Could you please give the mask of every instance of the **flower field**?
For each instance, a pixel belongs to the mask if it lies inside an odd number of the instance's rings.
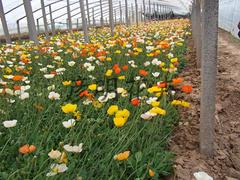
[[[184,57],[187,50],[186,41],[190,33],[188,20],[169,20],[158,22],[151,22],[132,27],[117,26],[115,36],[111,38],[109,28],[90,29],[90,44],[84,44],[82,32],[59,34],[53,37],[48,41],[41,37],[40,44],[36,46],[28,41],[12,45],[4,45],[0,47],[0,139],[0,179],[114,179],[159,179],[171,174],[175,155],[167,149],[167,143],[175,124],[179,121],[178,110],[185,110],[190,106],[189,102],[184,101],[183,97],[192,91],[192,86],[185,83],[180,74],[186,64]]]

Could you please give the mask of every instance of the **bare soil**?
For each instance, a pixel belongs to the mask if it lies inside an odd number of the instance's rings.
[[[200,73],[196,66],[196,53],[192,45],[192,41],[190,41],[190,50],[187,56],[189,60],[187,67],[182,75],[187,83],[191,83],[193,86],[193,93],[185,99],[192,103],[192,106],[189,110],[183,109],[181,111],[181,121],[170,141],[170,147],[172,151],[176,153],[176,156],[174,170],[174,174],[170,179],[189,180],[194,179],[193,172],[204,171],[214,178],[214,180],[240,180],[240,41],[234,38],[228,33],[222,30],[219,30],[219,41],[218,64],[217,87],[215,122],[215,150],[213,159],[205,157],[199,153],[199,128],[200,106]]]

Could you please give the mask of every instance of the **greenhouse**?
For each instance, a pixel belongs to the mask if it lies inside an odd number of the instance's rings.
[[[240,80],[240,0],[0,0],[0,162],[0,180],[45,179],[68,180],[144,180],[148,179],[163,180],[240,180]]]

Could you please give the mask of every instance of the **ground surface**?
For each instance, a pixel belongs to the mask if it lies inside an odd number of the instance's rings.
[[[214,159],[208,159],[200,155],[199,150],[199,115],[200,97],[199,93],[200,85],[200,74],[196,67],[196,57],[192,47],[187,57],[190,61],[183,74],[185,80],[192,83],[194,90],[188,100],[193,103],[191,109],[182,113],[182,120],[170,142],[171,149],[177,154],[175,166],[175,173],[172,179],[181,179],[188,180],[193,179],[193,173],[199,171],[204,171],[217,180],[226,179],[230,180],[231,178],[240,179],[240,77],[239,79],[240,71],[240,41],[235,39],[229,34],[221,30],[220,29],[219,38],[219,42],[217,88],[217,99],[215,121],[216,128],[215,129],[216,136],[215,143],[215,152]],[[191,41],[189,46],[192,46]]]

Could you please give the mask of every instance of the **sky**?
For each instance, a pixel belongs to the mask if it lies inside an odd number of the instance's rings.
[[[166,5],[171,5],[171,9],[176,13],[182,14],[186,14],[189,10],[189,5],[191,0],[151,0],[152,3],[157,2]],[[25,11],[23,5],[15,10],[7,14],[6,18],[10,33],[16,33],[17,27],[16,21],[20,18],[25,17]],[[76,25],[78,18],[81,23],[80,16],[81,18],[79,4],[79,0],[70,0],[70,4],[75,3],[71,7],[71,9],[77,9],[70,13],[74,16],[72,19],[73,25]],[[91,16],[93,7],[96,15],[96,21],[100,22],[100,5],[99,0],[88,0],[89,4],[90,14]],[[5,13],[11,9],[23,3],[23,0],[2,0],[4,8]],[[61,2],[55,3],[52,7],[52,11],[60,8],[66,6],[68,0],[62,0]],[[66,25],[67,15],[56,19],[57,25],[62,27]],[[31,2],[33,11],[38,10],[41,6],[41,0],[32,0]],[[41,18],[42,14],[41,10],[34,13],[35,22],[39,17],[39,23],[43,29],[43,19]],[[120,17],[119,0],[112,0],[113,2],[114,9],[116,9],[117,19]],[[63,14],[67,13],[67,9],[66,7],[53,13],[53,19]],[[27,24],[26,17],[20,21],[21,32],[27,31]],[[104,5],[103,10],[108,9],[108,0],[102,0]],[[44,0],[46,5],[60,0]],[[135,0],[128,0],[128,6],[130,6],[135,4]],[[137,0],[138,6],[140,10],[143,0]],[[108,12],[104,13],[104,19],[109,17]],[[2,27],[0,23],[0,35],[4,34],[3,33]],[[125,0],[120,0],[122,5],[125,6]],[[46,13],[49,13],[49,7],[46,8]],[[50,23],[49,18],[50,20],[49,14],[47,17],[49,23]],[[149,0],[145,0],[147,5]],[[123,10],[123,17],[125,13]],[[63,22],[65,24],[59,24]],[[85,1],[86,6],[86,0]],[[131,8],[128,9],[131,10]]]

